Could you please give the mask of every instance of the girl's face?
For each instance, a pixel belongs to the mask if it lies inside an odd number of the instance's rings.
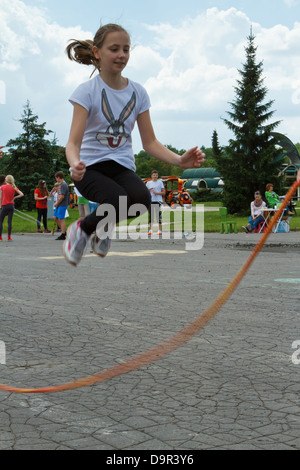
[[[126,66],[128,62],[130,55],[130,40],[128,34],[125,32],[121,32],[117,31],[115,32],[111,32],[107,34],[104,42],[100,49],[95,46],[93,47],[94,55],[100,62],[101,71],[103,71],[116,74],[121,73]]]
[[[260,202],[262,200],[262,196],[259,194],[255,194],[255,198],[256,202]]]

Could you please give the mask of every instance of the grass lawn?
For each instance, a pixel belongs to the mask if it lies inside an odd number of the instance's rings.
[[[194,213],[193,220],[191,213],[186,213],[183,224],[180,211],[169,211],[163,211],[163,229],[167,230],[191,231],[190,229],[200,231],[202,230],[202,218],[199,213]],[[20,211],[16,210],[13,219],[13,233],[37,233],[36,219],[37,211]],[[220,232],[220,218],[218,210],[214,211],[206,211],[204,215],[204,232]],[[148,215],[144,215],[128,222],[122,222],[120,226],[131,225],[131,230],[138,231],[147,231]],[[248,217],[242,217],[230,216],[230,219],[236,221],[239,233],[243,231],[242,226],[248,224]],[[78,208],[68,209],[69,216],[66,220],[67,227],[73,222],[78,219]],[[300,229],[300,212],[299,215],[293,216],[290,222],[290,230],[296,231]],[[204,203],[204,207],[220,207],[221,203],[217,202],[213,203]],[[7,217],[4,222],[3,233],[7,233]],[[48,228],[51,230],[53,226],[53,221],[48,219]],[[158,226],[154,224],[154,231]],[[138,230],[134,227],[138,225]]]

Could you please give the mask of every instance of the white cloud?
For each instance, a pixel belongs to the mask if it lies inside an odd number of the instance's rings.
[[[284,0],[284,3],[288,8],[292,8],[300,4],[300,1],[298,0]]]
[[[268,29],[252,21],[243,13],[234,8],[224,11],[213,8],[195,18],[183,21],[180,27],[163,24],[147,27],[155,34],[154,45],[155,53],[160,54],[162,66],[156,74],[152,73],[145,84],[151,97],[154,115],[158,119],[197,121],[200,127],[206,120],[215,121],[215,128],[222,127],[220,116],[224,117],[229,109],[228,102],[234,99],[234,87],[239,76],[238,72],[245,60],[245,48],[251,25],[256,38],[257,60],[263,60],[263,75],[268,91],[267,99],[275,101],[273,109],[275,120],[299,114],[300,88],[300,58],[298,50],[300,39],[300,23],[295,23],[292,30],[280,24]],[[299,140],[300,136],[292,136]],[[206,135],[205,142],[209,141]],[[293,129],[298,127],[294,124]]]
[[[1,79],[0,82],[0,104],[5,104],[6,102],[6,89],[5,84]]]
[[[65,48],[70,38],[91,38],[92,33],[83,31],[80,27],[64,28],[55,23],[48,22],[46,17],[40,9],[30,7],[20,0],[0,0],[0,76],[6,85],[6,97],[5,118],[1,113],[0,136],[6,140],[15,136],[4,132],[4,127],[9,128],[9,122],[13,127],[10,131],[15,131],[16,125],[14,121],[20,118],[23,107],[28,98],[31,103],[33,110],[39,117],[41,121],[47,123],[47,128],[55,131],[62,144],[66,143],[71,110],[67,101],[72,89],[89,77],[89,72],[86,67],[81,67],[69,61],[65,53]],[[5,125],[1,122],[5,119]]]
[[[174,112],[178,114],[177,119],[190,119],[196,116],[200,119],[212,118],[213,114],[218,120],[221,107],[226,108],[226,104],[232,97],[233,85],[238,75],[236,66],[243,58],[243,44],[246,36],[250,30],[250,20],[243,14],[232,8],[227,11],[219,11],[215,7],[195,18],[184,21],[180,27],[163,24],[148,27],[154,34],[154,50],[161,55],[161,59],[156,62],[162,64],[159,71],[155,74],[149,70],[150,76],[145,83],[146,87],[150,94],[155,115],[161,114],[168,118],[175,117]],[[240,34],[242,28],[245,34]]]

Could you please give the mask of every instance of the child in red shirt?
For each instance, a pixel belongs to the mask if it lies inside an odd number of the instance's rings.
[[[45,233],[50,233],[50,231],[47,227],[47,201],[49,197],[49,193],[47,188],[46,181],[42,180],[40,180],[37,187],[34,192],[34,198],[36,202],[36,206],[38,214],[37,219],[37,232],[42,233],[41,225],[41,221],[43,218],[44,232]]]

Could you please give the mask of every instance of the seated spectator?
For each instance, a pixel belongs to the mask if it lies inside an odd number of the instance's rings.
[[[264,208],[266,207],[266,203],[263,200],[260,191],[256,191],[254,195],[255,199],[251,203],[250,205],[251,215],[249,218],[249,224],[245,227],[244,225],[243,228],[246,233],[247,233],[251,232],[262,223],[265,221],[265,217],[263,216]]]
[[[267,203],[270,208],[274,208],[276,209],[277,204],[282,202],[282,197],[281,197],[273,191],[273,184],[270,183],[266,185],[266,189],[265,196]],[[288,205],[284,212],[285,216],[289,215],[293,215],[293,213],[291,210],[291,206],[292,205]],[[290,203],[291,204],[291,200]]]

